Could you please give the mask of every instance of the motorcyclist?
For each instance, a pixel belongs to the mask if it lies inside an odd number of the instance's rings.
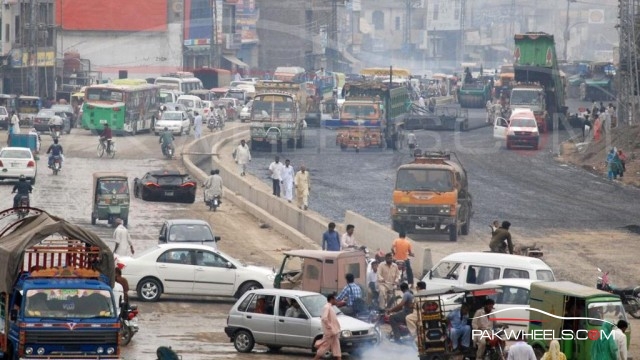
[[[509,229],[511,224],[509,221],[503,221],[500,227],[493,232],[491,240],[489,245],[492,253],[493,252],[507,253],[507,247],[509,254],[514,254],[514,249],[512,239]]]
[[[219,175],[219,169],[211,170],[210,175],[204,182],[205,192],[205,203],[213,200],[217,195],[220,199],[222,197],[223,189],[223,181],[220,175]]]
[[[112,131],[107,122],[106,124],[105,122],[103,131],[100,134],[100,141],[103,142],[106,140],[107,143],[106,148],[107,152],[111,152],[112,135]]]
[[[161,148],[163,155],[166,155],[166,150],[171,146],[173,146],[173,142],[175,139],[172,132],[169,131],[168,127],[165,127],[162,134],[160,136],[159,143],[161,144]]]
[[[14,196],[13,205],[14,208],[18,208],[19,201],[22,196],[26,196],[29,197],[29,194],[32,192],[33,188],[30,183],[26,182],[26,178],[24,175],[20,175],[18,183],[13,187],[12,193],[18,193]]]
[[[414,297],[409,289],[409,285],[406,283],[401,283],[400,288],[403,293],[403,295],[400,303],[391,308],[386,310],[386,314],[392,314],[389,319],[390,324],[392,329],[394,338],[397,342],[401,338],[401,334],[399,328],[402,325],[406,325],[406,316],[413,312],[413,303]]]
[[[60,159],[61,164],[62,163],[63,153],[63,149],[62,145],[59,144],[59,140],[58,138],[54,138],[53,142],[54,142],[48,149],[46,153],[50,154],[48,160],[48,167],[50,168],[53,166],[54,160],[57,157],[61,158]]]
[[[57,115],[54,115],[54,116],[50,118],[49,122],[48,122],[51,135],[54,136],[55,131],[57,126],[61,132],[63,125],[63,121],[61,117]]]

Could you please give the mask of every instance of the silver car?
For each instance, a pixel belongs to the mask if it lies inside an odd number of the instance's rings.
[[[327,301],[326,297],[318,293],[297,290],[275,289],[257,289],[246,292],[236,303],[230,311],[225,332],[234,344],[237,351],[243,353],[251,352],[256,344],[264,345],[273,351],[286,347],[306,348],[315,351],[314,345],[316,340],[322,337],[321,313]],[[379,334],[373,325],[345,315],[338,308],[334,307],[341,327],[340,344],[343,352],[352,353],[377,345],[380,339]],[[290,310],[294,302],[300,306],[294,311]]]

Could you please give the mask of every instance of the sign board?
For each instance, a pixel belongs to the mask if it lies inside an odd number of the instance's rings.
[[[444,31],[457,30],[461,30],[461,0],[430,0],[427,4],[428,8],[427,13],[427,30]]]
[[[52,51],[39,51],[35,54],[32,55],[27,52],[14,51],[12,54],[12,66],[17,68],[24,67],[38,66],[39,67],[50,67],[55,65],[55,53]]]
[[[605,17],[604,10],[602,9],[589,9],[588,22],[590,24],[604,24],[605,22]]]

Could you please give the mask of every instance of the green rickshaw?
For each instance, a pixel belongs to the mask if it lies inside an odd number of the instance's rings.
[[[110,225],[115,226],[115,219],[121,218],[125,226],[128,224],[128,218],[130,203],[130,196],[128,178],[126,173],[116,172],[98,172],[93,174],[93,189],[92,193],[93,199],[93,206],[91,216],[91,222],[94,226],[97,220],[107,220]]]

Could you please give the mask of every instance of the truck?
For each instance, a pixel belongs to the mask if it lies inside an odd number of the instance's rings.
[[[615,69],[611,62],[595,62],[589,65],[589,74],[580,85],[580,100],[587,101],[597,101],[614,100],[616,96],[614,83]]]
[[[491,99],[491,83],[480,78],[476,79],[471,79],[468,81],[465,80],[459,88],[457,94],[458,102],[462,108],[482,108],[486,106],[487,101]]]
[[[120,320],[118,313],[120,299],[114,299],[115,268],[113,252],[97,235],[73,224],[44,212],[22,219],[4,228],[0,234],[0,322],[0,349],[4,359],[119,359],[120,349],[119,343]],[[3,218],[13,215],[13,208],[0,213]]]
[[[402,165],[397,169],[395,186],[392,197],[391,218],[393,231],[411,233],[419,231],[425,231],[439,233],[448,233],[450,241],[457,241],[459,234],[468,236],[472,214],[472,197],[469,191],[466,171],[454,153],[438,151],[434,152],[423,152],[416,148],[413,160],[407,164]]]
[[[304,83],[298,83],[278,81],[259,81],[255,86],[256,92],[251,110],[250,121],[251,150],[255,150],[261,147],[276,145],[277,151],[281,151],[283,145],[292,148],[302,148],[304,144],[304,122],[306,110],[306,87]]]
[[[494,90],[495,96],[499,98],[502,93],[509,94],[514,81],[514,70],[513,65],[503,65],[501,66],[498,80],[494,83]]]
[[[337,98],[334,96],[335,80],[334,76],[327,76],[316,74],[312,81],[306,82],[307,97],[305,122],[306,121],[308,127],[320,127],[325,114],[330,115],[337,111]]]
[[[565,88],[561,78],[556,55],[554,36],[541,32],[529,32],[524,34],[517,34],[513,37],[515,42],[514,59],[514,70],[516,83],[511,91],[510,102],[511,111],[517,108],[528,108],[534,112],[540,132],[546,132],[552,128],[554,117],[559,117],[559,120],[566,117],[568,109],[565,103]]]
[[[411,103],[408,90],[405,84],[400,82],[373,80],[346,83],[343,89],[345,100],[341,108],[339,122],[337,129],[336,143],[343,151],[352,148],[358,150],[362,148],[373,147],[383,148],[387,146],[391,148],[397,148],[398,134],[404,129],[404,120],[408,114],[408,110]]]

